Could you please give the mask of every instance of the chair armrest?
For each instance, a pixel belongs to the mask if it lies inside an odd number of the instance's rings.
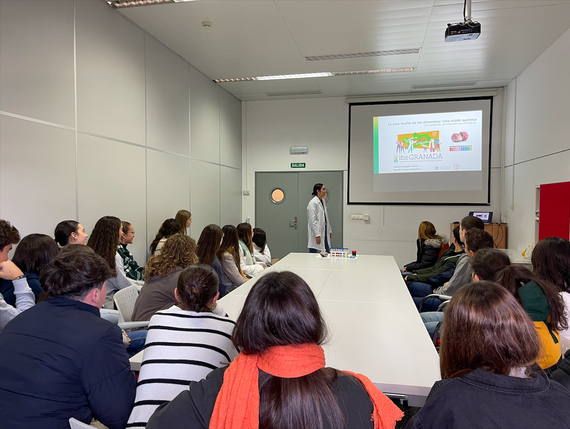
[[[127,322],[119,323],[118,326],[122,329],[127,330],[137,328],[144,328],[148,326],[149,325],[149,321],[135,321],[133,322]]]

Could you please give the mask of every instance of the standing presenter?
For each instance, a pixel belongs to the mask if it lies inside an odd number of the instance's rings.
[[[312,193],[313,197],[308,204],[307,208],[308,226],[308,247],[310,253],[316,253],[324,251],[330,252],[330,241],[332,237],[332,233],[325,200],[327,193],[325,186],[321,183],[314,184]]]

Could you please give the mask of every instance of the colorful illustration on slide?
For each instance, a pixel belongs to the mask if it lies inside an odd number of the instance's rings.
[[[439,131],[428,131],[417,133],[399,134],[396,143],[396,153],[412,153],[416,150],[421,150],[424,152],[441,152],[439,137]]]

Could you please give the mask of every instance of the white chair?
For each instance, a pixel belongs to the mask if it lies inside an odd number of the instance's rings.
[[[118,291],[114,294],[113,298],[119,314],[118,326],[124,329],[128,329],[144,327],[148,326],[149,321],[143,321],[135,322],[131,321],[135,303],[138,297],[139,293],[138,289],[136,285],[132,285]]]
[[[89,429],[93,429],[93,427],[82,422],[72,417],[72,418],[69,419],[70,428],[73,429],[84,429],[88,428]]]

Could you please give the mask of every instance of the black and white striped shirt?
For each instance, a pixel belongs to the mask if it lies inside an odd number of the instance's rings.
[[[145,428],[150,417],[159,405],[172,400],[182,391],[188,389],[189,381],[200,381],[211,371],[232,361],[238,354],[230,339],[235,324],[219,306],[212,312],[204,312],[200,313],[183,310],[173,305],[171,308],[157,312],[150,320],[144,353],[139,376],[134,407],[126,428]]]

